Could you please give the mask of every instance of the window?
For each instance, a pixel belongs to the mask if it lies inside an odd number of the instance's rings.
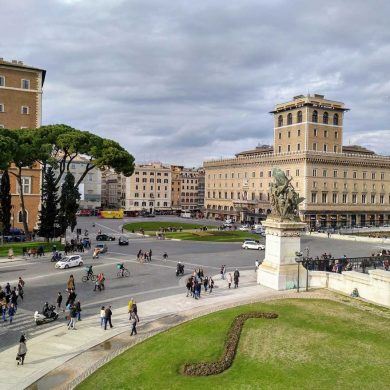
[[[362,194],[361,200],[362,198],[362,204],[366,204],[366,194]]]
[[[299,176],[300,172],[299,169],[296,169],[296,176]]]
[[[317,169],[313,169],[312,174],[313,177],[316,177],[317,175]]]
[[[336,178],[338,177],[338,172],[339,171],[335,170],[333,172],[333,177]]]
[[[327,177],[327,170],[324,169],[323,172],[323,177]]]
[[[93,173],[88,173],[88,181],[93,181]]]
[[[314,181],[313,184],[313,188],[317,188],[317,182]]]
[[[288,132],[288,138],[292,137],[291,136],[291,132],[289,130]]]
[[[372,194],[371,197],[371,203],[374,204],[375,204],[375,199],[376,201],[375,197],[376,199],[375,194]]]
[[[31,177],[23,177],[21,178],[23,193],[26,194],[31,194]],[[18,192],[20,192],[19,190]]]
[[[24,89],[30,89],[30,81],[31,80],[23,79],[21,81],[21,88]]]
[[[292,113],[289,113],[287,116],[287,125],[291,125],[292,123]]]
[[[23,213],[21,209],[18,213],[18,221],[19,223],[23,223],[23,217],[22,219]],[[28,213],[26,209],[25,212],[25,221],[28,222]]]
[[[252,178],[255,178],[255,172],[252,172]]]
[[[281,146],[278,146],[278,153],[281,153]]]
[[[317,143],[313,143],[313,150],[316,151],[317,149]]]
[[[322,195],[322,203],[327,203],[327,196],[328,196],[327,192],[323,192]]]
[[[263,171],[261,171],[260,174],[260,178],[263,178]]]
[[[297,123],[301,123],[302,121],[302,111],[298,111],[297,116]]]
[[[318,112],[315,110],[314,109],[312,116],[312,122],[317,123],[318,121]]]
[[[3,103],[2,105],[0,102],[0,113],[5,112],[5,108]]]
[[[337,139],[338,139],[338,131],[335,131],[334,134],[334,138]]]
[[[315,130],[314,128],[313,133],[314,131],[314,136],[316,137],[318,133],[316,128]]]
[[[291,145],[287,145],[287,151],[290,152],[291,150]]]
[[[357,177],[357,173],[355,170],[353,173],[353,179],[356,179]]]
[[[347,194],[345,193],[343,193],[342,198],[342,203],[346,204],[347,202]]]
[[[21,114],[26,115],[30,114],[29,113],[29,107],[26,106],[22,106],[21,109]]]
[[[300,151],[301,150],[300,143],[298,143],[297,146],[297,151]]]
[[[383,179],[384,181],[385,175],[384,173],[383,173],[379,174],[382,176],[380,176],[382,181]]]
[[[278,118],[278,127],[279,127],[283,126],[283,117],[281,114]]]
[[[4,76],[0,76],[0,86],[5,86],[5,77]]]
[[[311,202],[313,203],[317,203],[317,194],[316,192],[312,192],[311,197]]]
[[[297,131],[297,136],[300,136],[301,134],[301,132],[299,128]]]
[[[139,182],[139,178],[137,176],[136,181],[137,182]]]
[[[334,145],[333,150],[334,153],[337,153],[337,145]]]
[[[323,148],[324,152],[327,152],[327,144],[324,144]]]
[[[328,119],[329,117],[328,112],[324,112],[323,115],[323,122],[324,124],[328,124]]]
[[[380,196],[380,204],[384,204],[384,196],[382,193]]]
[[[286,176],[289,177],[290,175],[290,170],[286,170]]]
[[[282,135],[279,131],[278,135],[278,139],[281,140]]]
[[[374,172],[372,172],[372,180],[375,180],[376,178],[376,173]]]
[[[272,175],[272,171],[268,171],[268,177],[271,177]]]
[[[335,115],[334,113],[333,120],[333,125],[338,125],[339,123],[339,117],[337,113]]]
[[[337,193],[333,193],[332,196],[332,203],[336,204],[338,200],[338,195]]]
[[[346,179],[348,175],[347,176],[348,172],[346,171],[343,172],[343,177]]]

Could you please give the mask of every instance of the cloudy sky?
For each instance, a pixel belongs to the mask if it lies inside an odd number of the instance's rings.
[[[321,93],[332,99],[343,101],[352,110],[345,115],[344,144],[360,143],[381,153],[390,153],[390,0],[330,0],[326,2],[299,0],[206,0],[193,1],[139,0],[0,0],[1,11],[0,36],[0,58],[24,60],[27,64],[47,69],[47,76],[44,88],[43,124],[64,123],[117,140],[140,161],[158,161],[199,166],[204,159],[232,155],[239,151],[272,141],[272,118],[269,112],[277,102],[283,102],[298,94]]]

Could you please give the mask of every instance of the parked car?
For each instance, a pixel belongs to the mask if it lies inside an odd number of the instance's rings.
[[[55,268],[62,269],[67,269],[73,267],[82,266],[83,264],[83,260],[81,256],[79,255],[74,255],[70,256],[66,256],[64,257],[59,261],[55,264]]]
[[[96,237],[96,241],[115,241],[115,236],[111,236],[106,234],[98,234]]]
[[[129,240],[125,237],[119,237],[118,242],[118,243],[120,246],[125,245],[129,245]]]
[[[265,249],[265,245],[259,243],[253,240],[254,241],[246,241],[242,244],[242,248],[245,249],[263,250]]]
[[[238,230],[243,231],[248,231],[250,230],[250,226],[248,225],[243,225],[239,227]]]
[[[99,243],[97,244],[96,244],[95,248],[98,249],[99,249],[99,253],[106,253],[108,250],[108,248],[107,244],[103,243]]]

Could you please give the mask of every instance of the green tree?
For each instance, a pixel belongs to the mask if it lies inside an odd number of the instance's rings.
[[[11,226],[11,211],[12,207],[11,203],[10,182],[9,175],[7,170],[5,170],[2,175],[1,179],[0,188],[0,212],[1,220],[0,220],[2,227],[3,234],[9,234]]]
[[[61,234],[65,234],[67,228],[70,227],[73,233],[73,231],[77,223],[77,219],[76,214],[79,206],[80,194],[78,190],[75,186],[75,179],[73,175],[68,171],[65,176],[64,181],[61,188],[61,193],[59,214],[58,218],[60,231]]]
[[[39,236],[44,237],[48,240],[51,238],[55,238],[60,232],[58,226],[58,189],[56,185],[55,186],[56,179],[53,168],[49,166],[44,174],[43,180],[42,191],[42,204],[40,214],[40,218],[38,234]]]

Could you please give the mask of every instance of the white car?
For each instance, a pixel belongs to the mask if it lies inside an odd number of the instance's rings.
[[[246,225],[244,225],[240,227],[239,226],[238,230],[243,231],[248,231],[250,230],[250,226]]]
[[[73,267],[81,266],[83,265],[83,261],[81,256],[79,255],[74,255],[72,256],[66,256],[59,261],[55,264],[55,268],[63,269],[67,269]]]
[[[246,241],[242,244],[242,248],[245,249],[263,250],[265,249],[265,245],[259,243],[255,241]]]

